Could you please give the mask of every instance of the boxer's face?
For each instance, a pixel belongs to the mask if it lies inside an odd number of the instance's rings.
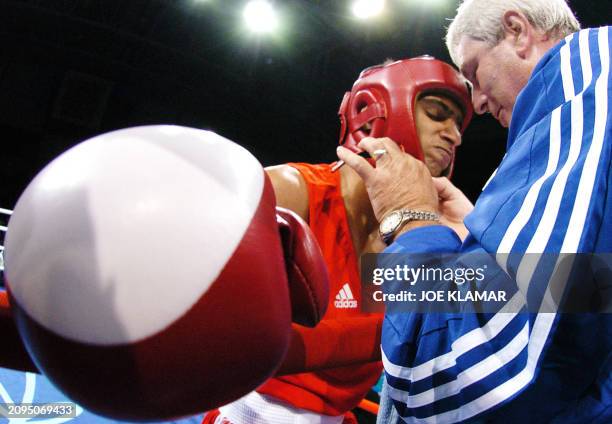
[[[518,58],[510,40],[506,38],[495,46],[464,36],[460,41],[457,51],[461,72],[473,85],[472,99],[475,112],[479,114],[490,113],[505,127],[509,126],[516,98],[527,81],[530,73]]]
[[[460,107],[448,97],[439,93],[430,93],[419,96],[415,106],[415,123],[424,157],[424,161],[433,176],[440,176],[449,166],[454,159],[456,147],[461,144],[461,135],[460,130],[463,120],[463,113]]]

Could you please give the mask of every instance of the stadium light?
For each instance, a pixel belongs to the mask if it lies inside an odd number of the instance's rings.
[[[353,13],[357,18],[364,19],[370,18],[378,15],[384,10],[385,4],[385,0],[355,0],[352,5],[352,9]]]
[[[243,11],[243,17],[247,26],[251,31],[259,33],[268,33],[277,29],[278,25],[278,17],[276,12],[270,3],[265,0],[251,0],[246,5]]]

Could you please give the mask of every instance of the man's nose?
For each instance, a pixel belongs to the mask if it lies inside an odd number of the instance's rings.
[[[475,113],[482,115],[488,111],[487,106],[487,98],[485,94],[481,91],[475,88],[472,94],[472,101]]]

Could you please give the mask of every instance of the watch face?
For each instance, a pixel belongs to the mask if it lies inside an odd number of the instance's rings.
[[[380,225],[380,232],[383,234],[387,234],[393,232],[401,222],[402,217],[402,213],[399,211],[395,211],[383,219]]]

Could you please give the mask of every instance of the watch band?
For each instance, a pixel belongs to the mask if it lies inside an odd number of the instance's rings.
[[[407,222],[420,220],[427,221],[439,221],[439,215],[436,213],[428,211],[423,211],[407,209],[398,209],[400,210],[395,210],[389,213],[381,220],[381,224],[379,227],[379,234],[383,242],[388,245],[392,242],[395,235],[399,229],[403,227]],[[389,231],[383,231],[383,223],[390,215],[401,213],[401,218],[397,224],[392,227]]]

